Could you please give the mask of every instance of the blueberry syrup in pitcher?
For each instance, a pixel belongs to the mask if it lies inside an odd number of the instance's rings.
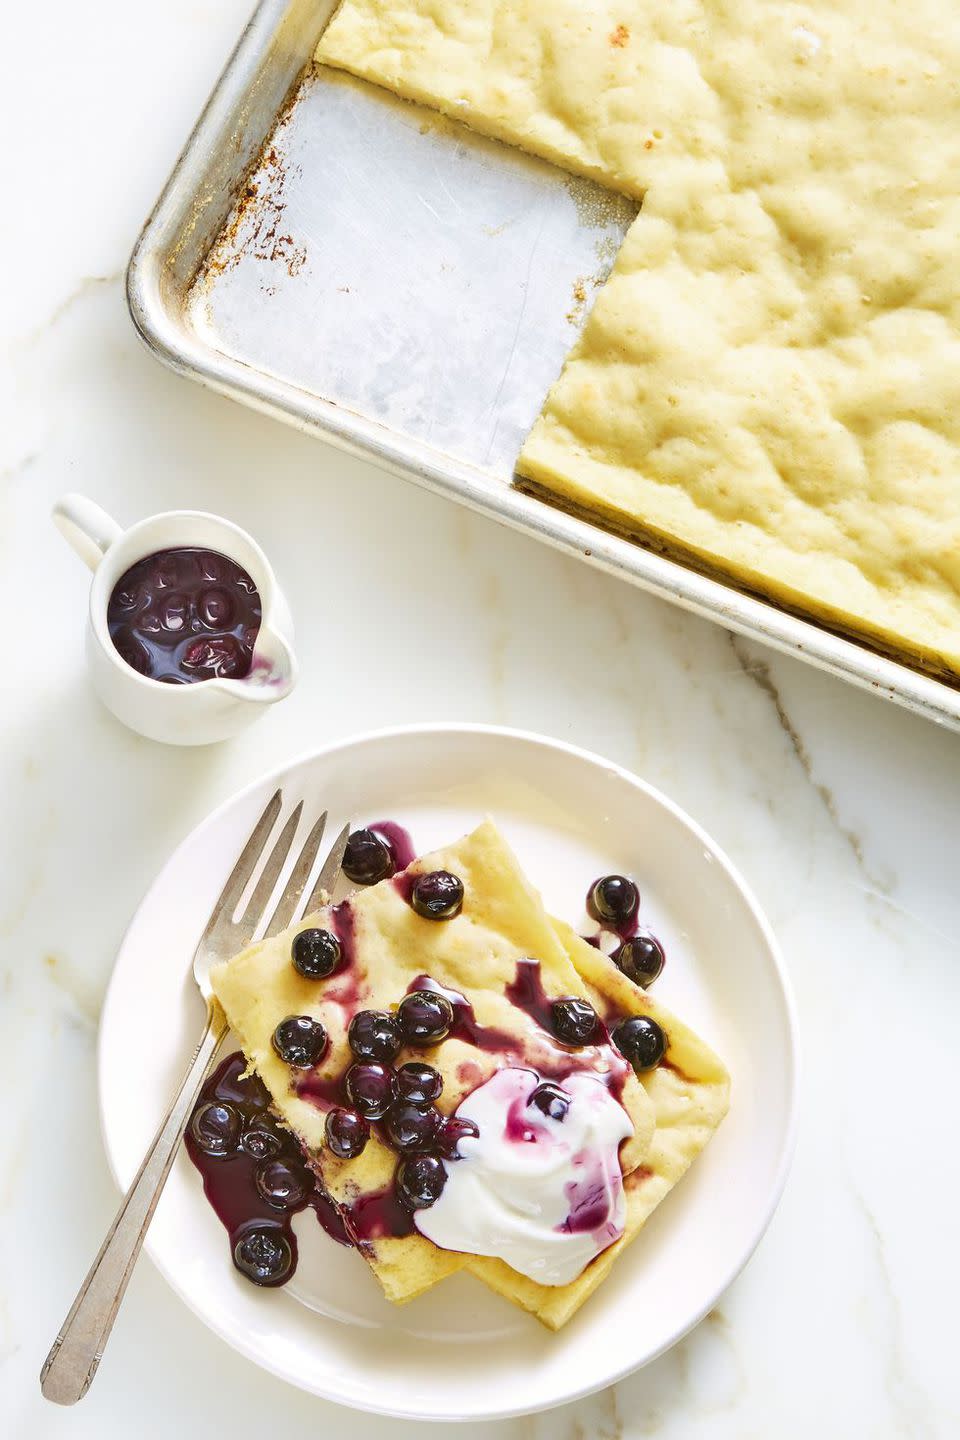
[[[157,551],[132,565],[115,584],[107,606],[107,626],[114,647],[128,665],[145,677],[172,684],[187,684],[218,678],[242,679],[249,674],[262,617],[261,598],[250,575],[226,555],[193,547]]]
[[[395,821],[383,820],[370,823],[368,828],[385,843],[391,854],[396,871],[406,870],[416,857],[416,853],[410,832]]]

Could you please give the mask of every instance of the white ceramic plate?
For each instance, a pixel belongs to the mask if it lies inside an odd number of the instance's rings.
[[[209,1326],[247,1357],[307,1391],[372,1412],[428,1419],[489,1419],[542,1410],[608,1385],[670,1347],[708,1311],[751,1255],[781,1194],[792,1149],[796,1102],[796,1038],[792,999],[775,940],[743,881],[710,839],[673,804],[629,773],[579,749],[520,732],[486,727],[440,726],[387,731],[331,747],[255,784],[213,813],[174,853],[137,911],[120,951],[103,1011],[99,1060],[101,1114],[107,1154],[119,1185],[128,1186],[195,1043],[203,1016],[188,964],[207,915],[264,801],[282,777],[286,796],[329,807],[331,838],[345,821],[399,820],[422,851],[452,840],[492,813],[552,912],[579,925],[590,879],[613,870],[634,874],[642,891],[642,915],[664,943],[668,961],[655,993],[717,1049],[732,1073],[732,1108],[716,1137],[617,1264],[608,1280],[562,1332],[553,1335],[470,1277],[456,1276],[405,1308],[390,1307],[360,1257],[327,1239],[309,1212],[297,1219],[301,1267],[286,1291],[258,1291],[232,1267],[226,1237],[185,1154],[178,1158],[148,1234],[147,1250],[172,1286]]]

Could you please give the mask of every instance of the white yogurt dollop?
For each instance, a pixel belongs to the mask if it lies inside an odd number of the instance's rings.
[[[414,1213],[417,1230],[441,1248],[502,1259],[515,1270],[546,1286],[563,1286],[577,1277],[590,1261],[622,1235],[625,1222],[625,1200],[618,1154],[620,1143],[633,1134],[633,1126],[623,1107],[613,1098],[601,1080],[587,1074],[570,1075],[560,1086],[570,1104],[562,1119],[552,1118],[528,1102],[541,1080],[531,1069],[503,1068],[464,1099],[456,1114],[475,1123],[480,1135],[460,1140],[461,1159],[448,1163],[445,1189],[432,1207]]]

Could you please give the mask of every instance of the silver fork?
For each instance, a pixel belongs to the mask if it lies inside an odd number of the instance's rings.
[[[206,1025],[193,1059],[42,1368],[40,1379],[43,1396],[65,1406],[81,1400],[92,1383],[151,1219],[201,1087],[229,1026],[210,985],[211,966],[241,951],[259,933],[275,935],[317,906],[335,888],[350,827],[345,826],[331,849],[307,898],[303,898],[323,836],[328,812],[322,814],[311,829],[275,907],[268,908],[302,816],[302,802],[298,803],[286,822],[260,874],[241,918],[233,918],[283,807],[282,791],[276,790],[250,836],[212,912],[194,956],[193,973],[207,1006]]]

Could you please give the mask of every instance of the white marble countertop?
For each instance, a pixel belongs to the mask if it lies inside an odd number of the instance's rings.
[[[358,1440],[419,1435],[424,1427],[357,1416],[294,1391],[242,1361],[191,1316],[145,1261],[137,1270],[98,1382],[80,1408],[66,1413],[42,1402],[36,1382],[40,1363],[116,1204],[97,1125],[94,1064],[97,1015],[117,944],[134,905],[173,845],[216,803],[261,771],[312,745],[381,723],[451,718],[510,723],[576,741],[633,768],[696,815],[748,876],[780,937],[796,982],[805,1055],[800,1145],[785,1198],[756,1256],[707,1321],[669,1354],[604,1395],[537,1418],[457,1429],[464,1440],[571,1440],[575,1437],[945,1437],[960,1434],[960,1371],[954,1356],[958,1275],[956,1100],[960,1063],[960,887],[957,883],[960,738],[759,648],[173,377],[146,354],[127,319],[121,275],[140,224],[244,19],[249,0],[170,0],[158,11],[54,2],[5,15],[0,101],[6,135],[21,137],[7,168],[0,242],[3,280],[0,454],[0,590],[5,632],[0,733],[0,1095],[0,1432],[14,1438],[327,1433]],[[86,491],[123,520],[186,504],[230,514],[260,538],[282,576],[297,617],[303,679],[296,695],[236,743],[200,752],[158,748],[122,729],[91,696],[80,649],[87,577],[49,524],[51,502],[66,489]],[[462,643],[440,663],[382,636],[421,634],[440,606]]]

